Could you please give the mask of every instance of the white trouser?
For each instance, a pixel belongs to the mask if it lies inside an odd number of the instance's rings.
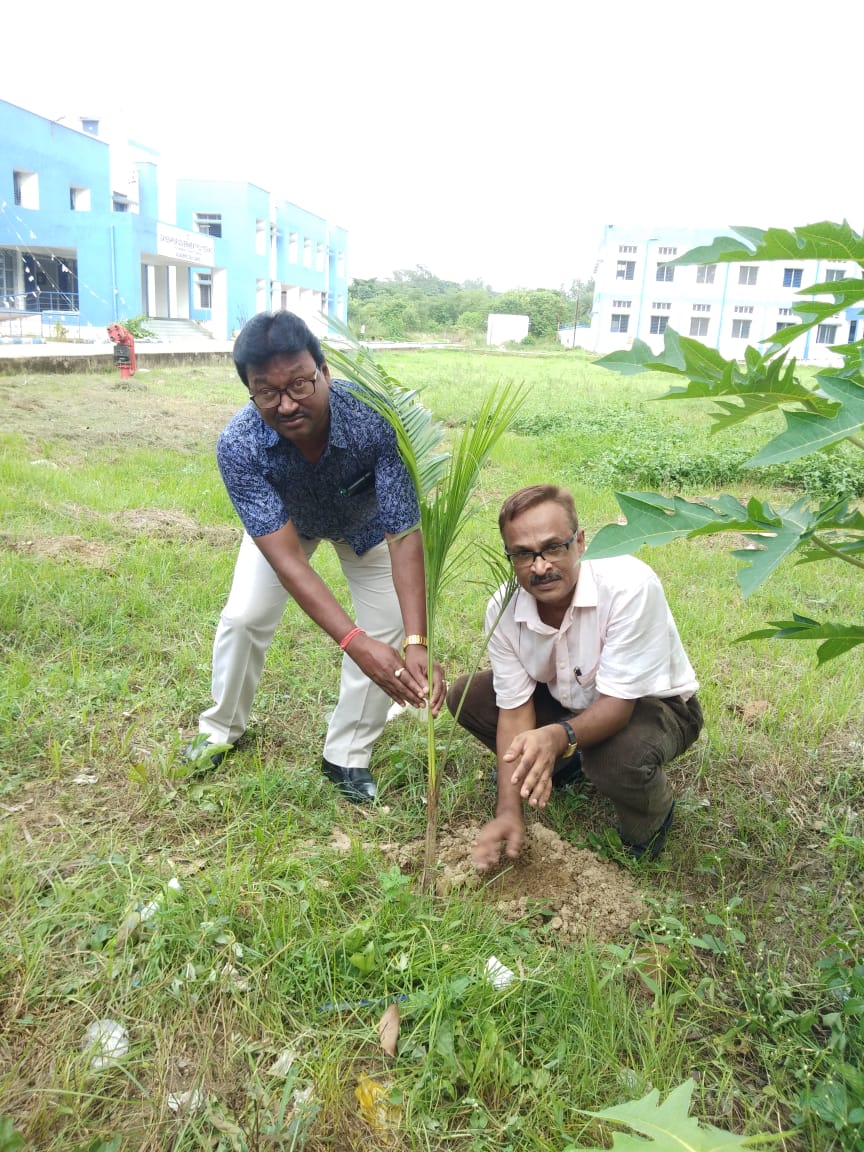
[[[198,729],[212,742],[234,744],[245,731],[267,652],[290,596],[253,540],[244,532],[235,568],[231,590],[217,629],[213,647],[212,690],[215,705],[201,714]],[[346,653],[342,660],[339,699],[330,721],[323,756],[341,767],[367,768],[374,743],[384,727],[391,699],[369,679]],[[403,632],[402,617],[392,578],[389,548],[385,541],[359,557],[346,542],[332,542],[350,589],[356,622],[371,636],[398,648]],[[307,556],[311,556],[319,541],[303,542]]]

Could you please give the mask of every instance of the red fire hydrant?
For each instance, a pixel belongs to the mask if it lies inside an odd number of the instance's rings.
[[[119,368],[121,378],[127,379],[135,374],[136,368],[135,341],[131,333],[120,324],[114,323],[107,327],[109,338],[115,345],[113,351],[115,365]]]

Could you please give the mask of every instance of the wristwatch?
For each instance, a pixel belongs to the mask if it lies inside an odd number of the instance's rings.
[[[569,721],[561,719],[555,722],[564,728],[568,741],[568,746],[561,755],[560,759],[568,759],[578,750],[578,742],[573,729]]]

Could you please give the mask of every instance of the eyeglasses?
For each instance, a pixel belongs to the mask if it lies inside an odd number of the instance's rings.
[[[309,397],[314,393],[320,368],[316,368],[315,375],[310,379],[298,379],[282,389],[264,389],[250,393],[251,399],[258,409],[264,411],[276,409],[281,403],[283,395],[287,394],[292,400],[300,400]]]
[[[578,531],[565,541],[549,545],[540,551],[526,550],[520,550],[512,552],[505,550],[505,554],[515,569],[526,569],[532,566],[537,558],[553,563],[561,562],[569,551],[569,547],[578,535]]]

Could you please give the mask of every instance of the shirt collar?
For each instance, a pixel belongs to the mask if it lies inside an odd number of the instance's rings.
[[[523,624],[534,631],[559,631],[569,624],[576,609],[594,607],[598,605],[598,589],[590,562],[581,561],[577,582],[570,605],[565,616],[560,629],[553,629],[540,618],[536,599],[522,587],[518,588],[514,609],[514,621],[519,624]]]

